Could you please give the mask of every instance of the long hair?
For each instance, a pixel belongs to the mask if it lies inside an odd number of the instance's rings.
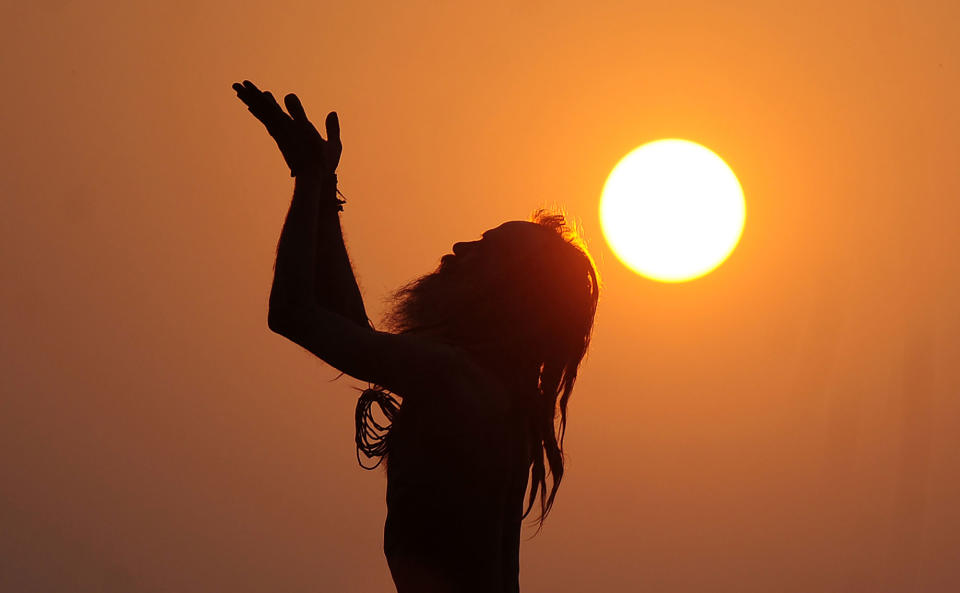
[[[567,408],[581,362],[589,346],[599,294],[599,281],[595,265],[578,233],[567,224],[562,214],[554,214],[541,210],[534,214],[533,221],[554,231],[575,253],[561,283],[567,285],[566,291],[560,286],[553,287],[559,293],[550,296],[549,302],[554,305],[547,322],[553,326],[554,345],[545,349],[537,389],[538,404],[530,418],[530,439],[535,451],[531,467],[528,503],[523,516],[528,516],[539,494],[541,511],[538,521],[541,526],[552,506],[564,473],[564,459],[563,444],[567,421]],[[546,478],[548,469],[551,480],[551,486],[548,495]]]
[[[537,236],[536,248],[489,252],[466,270],[440,268],[399,289],[393,296],[393,308],[385,320],[396,333],[430,333],[433,337],[476,351],[495,350],[520,369],[533,370],[520,410],[524,410],[531,460],[529,493],[523,517],[527,518],[538,498],[541,506],[538,522],[541,526],[553,504],[564,473],[563,444],[567,420],[567,407],[581,362],[589,346],[599,294],[599,282],[595,265],[576,229],[567,222],[563,214],[538,209],[531,218],[530,233]],[[371,403],[378,403],[389,421],[397,410],[397,404],[382,390],[375,387],[365,391],[357,407],[357,448],[369,458],[387,456],[388,426],[377,424],[372,414]]]

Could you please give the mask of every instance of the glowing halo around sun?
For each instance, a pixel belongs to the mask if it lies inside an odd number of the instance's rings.
[[[604,235],[617,257],[629,268],[641,275],[661,282],[681,282],[695,279],[712,271],[727,259],[739,241],[745,221],[745,204],[742,189],[733,171],[718,155],[696,143],[679,139],[662,139],[642,145],[623,157],[612,170],[605,183],[600,203],[600,219]]]

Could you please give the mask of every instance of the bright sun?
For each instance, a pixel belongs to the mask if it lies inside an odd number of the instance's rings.
[[[734,173],[720,157],[700,144],[680,139],[664,139],[645,144],[628,153],[613,169],[604,186],[600,204],[600,218],[605,236],[618,258],[631,269],[645,277],[664,282],[683,282],[702,276],[719,266],[734,249],[742,233],[745,217],[745,205],[741,187]]]

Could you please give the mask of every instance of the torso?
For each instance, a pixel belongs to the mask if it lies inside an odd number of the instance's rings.
[[[394,421],[389,438],[387,500],[388,512],[385,526],[384,549],[398,592],[517,592],[519,588],[519,545],[522,511],[529,467],[524,419],[503,385],[478,369],[464,373],[462,384],[453,388],[457,393],[409,394]]]

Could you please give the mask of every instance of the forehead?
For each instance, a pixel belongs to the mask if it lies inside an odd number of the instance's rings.
[[[534,223],[523,221],[509,221],[498,226],[483,233],[482,237],[484,240],[496,242],[530,242],[541,241],[545,239],[545,235],[544,230],[541,226]]]

